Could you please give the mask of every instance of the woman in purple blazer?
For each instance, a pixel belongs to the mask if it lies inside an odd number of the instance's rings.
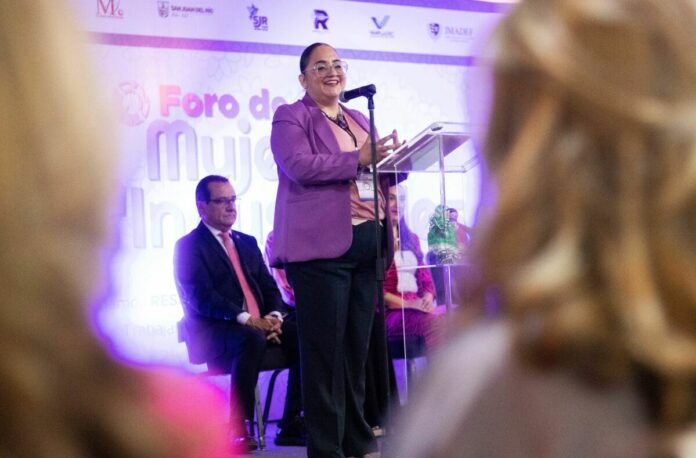
[[[275,209],[274,236],[271,265],[284,267],[295,292],[302,367],[302,377],[309,456],[363,456],[378,450],[373,434],[363,417],[365,386],[364,368],[377,297],[376,278],[376,254],[378,245],[384,247],[386,259],[390,258],[391,233],[377,240],[375,225],[389,218],[386,199],[390,178],[380,178],[378,216],[374,212],[372,180],[366,167],[371,161],[368,121],[363,114],[339,105],[339,95],[345,88],[347,63],[340,59],[335,49],[324,43],[315,43],[306,48],[301,55],[299,82],[307,92],[304,98],[292,104],[280,106],[275,112],[270,144],[278,169],[279,183]],[[396,131],[376,142],[378,161],[400,145]]]

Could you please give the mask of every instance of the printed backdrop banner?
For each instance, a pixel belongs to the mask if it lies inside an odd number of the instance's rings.
[[[269,144],[272,115],[279,105],[293,102],[304,95],[298,82],[300,52],[306,45],[318,41],[331,43],[349,63],[348,88],[374,83],[378,90],[375,100],[376,127],[385,133],[396,127],[402,139],[409,139],[434,121],[470,122],[468,101],[479,89],[471,86],[472,55],[503,10],[500,5],[475,1],[457,1],[472,11],[353,1],[239,1],[73,0],[74,8],[89,35],[89,46],[96,63],[100,85],[117,109],[121,125],[120,150],[131,172],[126,180],[120,217],[121,247],[113,265],[114,297],[95,312],[95,325],[114,350],[124,358],[141,363],[186,365],[186,349],[177,343],[175,324],[183,314],[174,284],[172,259],[174,242],[197,225],[198,221],[193,192],[199,179],[211,173],[229,176],[239,196],[237,229],[255,236],[261,247],[272,227],[277,175]],[[467,173],[464,185],[471,198],[459,203],[460,220],[472,225],[478,199],[480,172],[477,168]],[[426,211],[410,212],[410,226],[417,228],[428,224]],[[408,202],[415,209],[433,208],[440,196],[434,195],[430,202]],[[361,98],[348,103],[367,114],[366,100]]]

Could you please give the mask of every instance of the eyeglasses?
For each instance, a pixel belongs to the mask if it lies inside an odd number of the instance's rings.
[[[322,61],[316,62],[312,68],[319,76],[324,76],[329,73],[331,67],[338,74],[343,74],[347,72],[348,68],[348,63],[342,60],[336,60],[330,64],[326,62]]]
[[[237,196],[233,196],[235,197],[227,198],[222,198],[210,199],[209,202],[211,202],[216,205],[224,206],[228,206],[229,204],[233,204],[234,206],[238,200]]]

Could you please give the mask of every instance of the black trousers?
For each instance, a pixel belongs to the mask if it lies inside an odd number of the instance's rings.
[[[301,359],[302,389],[308,438],[308,457],[331,457],[360,456],[378,449],[371,429],[364,419],[363,410],[365,395],[365,366],[377,299],[375,266],[377,243],[374,222],[368,222],[353,227],[353,240],[348,252],[335,259],[290,263],[286,264],[286,272],[295,294]]]
[[[377,311],[375,315],[370,342],[370,346],[366,362],[366,393],[364,409],[364,415],[367,422],[371,427],[378,426],[385,426],[389,424],[388,414],[391,407],[395,407],[398,403],[398,390],[393,365],[388,353],[385,322],[382,314]]]
[[[209,365],[223,371],[231,373],[236,399],[240,410],[239,414],[246,420],[254,420],[254,411],[255,389],[262,360],[267,347],[273,345],[279,345],[267,341],[264,333],[248,326],[231,323],[229,329],[226,333],[226,352]],[[285,406],[281,422],[287,422],[302,411],[302,403],[300,379],[298,331],[295,321],[285,320],[282,325],[281,346],[288,360],[292,362],[289,370]]]

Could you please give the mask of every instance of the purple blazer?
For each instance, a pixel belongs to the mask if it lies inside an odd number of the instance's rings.
[[[287,262],[299,262],[308,260],[337,258],[348,250],[352,242],[352,231],[350,197],[350,182],[357,177],[359,151],[341,151],[327,119],[309,96],[305,96],[296,103],[279,106],[274,115],[270,142],[277,169],[279,181],[275,206],[274,231],[271,265],[278,267]],[[342,110],[354,119],[365,131],[369,132],[369,121],[362,113],[342,106]],[[380,183],[384,196],[388,196],[388,187],[397,181],[390,175],[381,175]],[[393,251],[391,231],[387,231],[386,259],[390,264]],[[387,227],[389,227],[389,211],[387,207]]]

